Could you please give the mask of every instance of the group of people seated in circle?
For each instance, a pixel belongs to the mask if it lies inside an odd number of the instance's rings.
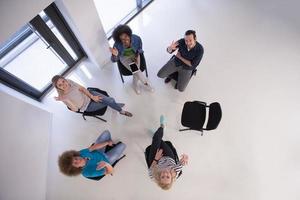
[[[59,158],[58,163],[61,172],[68,176],[73,176],[81,174],[85,177],[90,178],[97,177],[113,173],[114,170],[112,165],[122,156],[127,145],[121,142],[114,146],[109,130],[105,130],[90,147],[79,151],[73,150],[65,151]],[[188,163],[188,156],[183,154],[179,160],[175,149],[170,142],[162,140],[165,123],[165,119],[162,115],[160,118],[160,126],[153,135],[151,145],[147,147],[146,161],[148,168],[150,178],[154,180],[162,189],[166,190],[170,189],[174,181],[181,175],[182,167]],[[201,44],[197,42],[196,32],[192,30],[185,31],[184,38],[174,41],[167,48],[167,52],[171,54],[176,51],[175,55],[159,70],[157,76],[161,78],[165,78],[165,84],[171,81],[170,75],[176,72],[178,73],[177,88],[180,92],[184,91],[195,69],[199,64],[203,55],[203,48]],[[75,112],[93,112],[108,106],[117,111],[122,115],[129,117],[133,117],[133,114],[123,109],[125,103],[117,103],[115,99],[94,91],[90,91],[77,83],[60,75],[56,75],[52,79],[53,86],[57,89],[58,95],[54,100],[61,101],[71,110]],[[145,77],[140,69],[140,58],[143,51],[141,38],[133,33],[129,26],[125,25],[120,25],[113,31],[114,46],[110,50],[112,55],[110,59],[114,62],[119,61],[133,74],[133,87],[137,95],[141,93],[139,85],[139,80],[144,87],[153,92],[154,88],[147,78]],[[109,146],[113,147],[106,151]]]

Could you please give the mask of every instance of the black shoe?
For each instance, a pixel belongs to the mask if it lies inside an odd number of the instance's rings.
[[[167,77],[164,82],[167,83],[169,83],[171,80],[171,78]]]
[[[175,89],[179,89],[178,88],[177,82],[174,87]]]

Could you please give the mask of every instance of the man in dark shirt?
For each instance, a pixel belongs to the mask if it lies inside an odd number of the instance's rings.
[[[171,54],[175,51],[178,50],[175,56],[172,57],[158,72],[157,76],[161,78],[166,78],[164,83],[168,83],[171,79],[168,76],[175,72],[178,72],[178,76],[177,89],[182,92],[186,87],[192,75],[193,70],[198,66],[202,58],[204,51],[202,45],[196,41],[196,32],[192,30],[185,31],[185,37],[181,39],[176,42],[173,41],[171,45],[167,48],[167,52]]]

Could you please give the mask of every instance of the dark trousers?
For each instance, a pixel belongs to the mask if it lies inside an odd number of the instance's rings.
[[[162,140],[163,134],[163,129],[161,126],[155,133],[152,139],[152,142],[147,160],[148,165],[149,167],[152,163],[155,157],[157,150],[162,149],[163,151],[163,156],[167,156],[173,158],[175,161],[175,157],[171,148]]]

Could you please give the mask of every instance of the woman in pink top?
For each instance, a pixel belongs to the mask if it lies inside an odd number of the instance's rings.
[[[87,89],[71,80],[67,79],[59,75],[57,75],[52,78],[52,82],[58,93],[58,97],[55,97],[55,100],[64,102],[72,111],[83,111],[92,112],[108,106],[116,110],[121,114],[130,117],[133,115],[129,112],[122,109],[125,104],[115,102],[114,98],[110,97],[104,95],[93,91],[93,92],[88,91]]]

